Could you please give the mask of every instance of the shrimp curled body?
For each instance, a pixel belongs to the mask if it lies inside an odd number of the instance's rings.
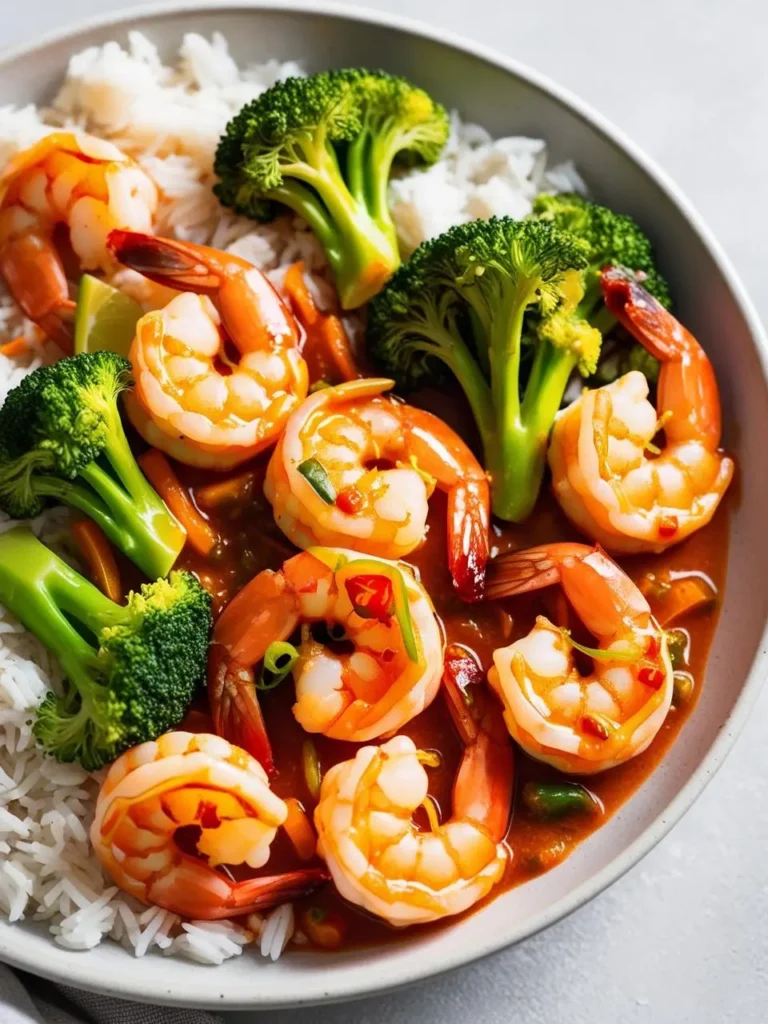
[[[157,188],[147,174],[112,143],[78,132],[53,132],[12,158],[0,178],[0,273],[27,317],[64,348],[71,349],[75,303],[70,299],[67,278],[54,241],[54,230],[59,224],[68,228],[71,246],[83,270],[110,272],[117,268],[114,257],[107,248],[108,235],[116,227],[150,232],[158,204]]]
[[[663,724],[670,707],[674,680],[665,635],[652,617],[647,601],[632,581],[601,549],[575,543],[553,543],[497,558],[492,564],[489,597],[496,598],[525,593],[559,582],[578,617],[598,641],[592,674],[582,675],[576,666],[570,636],[541,615],[528,635],[495,652],[488,680],[503,702],[509,734],[532,756],[569,773],[593,773],[613,767],[645,751]]]
[[[712,365],[696,339],[625,271],[614,267],[603,273],[602,282],[607,307],[650,353],[662,361],[658,385],[658,411],[648,402],[648,384],[643,374],[634,370],[603,388],[586,392],[557,418],[548,452],[554,492],[564,511],[580,530],[612,552],[627,553],[650,551],[659,553],[704,526],[710,520],[729,485],[734,471],[734,461],[720,450],[721,424],[719,393]],[[667,439],[661,451],[651,444],[661,425]]]
[[[431,828],[425,831],[417,829],[412,820],[413,813],[428,801],[426,764],[432,763],[430,754],[419,751],[409,737],[397,736],[379,747],[363,746],[353,759],[333,766],[325,775],[315,816],[319,853],[326,862],[335,886],[344,898],[397,927],[425,923],[465,911],[487,895],[502,877],[510,854],[502,840],[505,835],[513,786],[512,748],[496,710],[499,726],[480,730],[476,739],[465,751],[454,784],[452,818],[440,824],[430,804]]]
[[[353,547],[362,552],[395,560],[406,556],[422,543],[425,535],[429,498],[435,485],[448,493],[448,546],[450,570],[460,596],[473,600],[481,596],[489,545],[489,485],[484,471],[462,440],[436,416],[383,395],[394,383],[385,379],[364,379],[328,388],[309,397],[291,417],[269,463],[264,492],[272,505],[277,524],[294,544],[305,549],[315,544]],[[319,491],[303,470],[309,462],[319,467],[324,485]]]
[[[114,881],[124,890],[142,901],[194,919],[215,919],[245,914],[304,895],[326,879],[325,872],[310,869],[234,882],[229,874],[215,870],[221,865],[245,865],[254,869],[265,866],[275,833],[287,816],[287,805],[270,790],[263,768],[244,751],[215,735],[172,732],[127,751],[112,764],[99,794],[90,836],[95,853]],[[174,840],[177,829],[194,825],[200,830],[196,845],[198,857],[186,851]]]
[[[209,697],[217,732],[246,747],[269,769],[271,756],[254,690],[252,666],[262,659],[271,643],[287,640],[301,625],[298,659],[293,667],[296,696],[293,715],[306,731],[357,743],[390,735],[425,709],[437,694],[442,670],[443,637],[428,594],[407,570],[390,561],[363,557],[352,550],[313,548],[286,561],[278,572],[263,571],[237,594],[216,622],[209,660]],[[330,638],[338,634],[347,650],[338,650]],[[313,635],[313,626],[326,630],[322,638]]]
[[[294,318],[263,274],[246,260],[207,247],[118,230],[110,236],[110,246],[117,259],[156,283],[190,294],[177,295],[162,309],[149,312],[139,321],[130,354],[136,385],[125,406],[135,427],[149,443],[185,463],[215,469],[230,469],[275,443],[290,414],[308,392],[307,367],[299,351],[300,332]]]

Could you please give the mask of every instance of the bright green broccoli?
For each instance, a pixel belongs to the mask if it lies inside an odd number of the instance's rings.
[[[0,508],[14,518],[36,517],[50,501],[75,507],[94,520],[112,542],[152,578],[167,574],[184,544],[185,532],[139,470],[125,435],[117,403],[119,393],[130,381],[130,362],[113,353],[100,351],[70,357],[34,371],[9,393],[0,411]]]
[[[422,244],[372,303],[369,330],[371,349],[379,363],[405,391],[436,380],[435,370],[441,362],[453,373],[465,392],[478,426],[491,483],[494,513],[505,520],[522,521],[532,512],[544,473],[547,438],[571,373],[577,366],[585,376],[595,371],[602,335],[576,313],[583,296],[583,272],[588,264],[585,244],[545,222],[495,218],[452,228],[442,236]],[[543,320],[526,383],[520,378],[525,315],[533,312]]]
[[[577,314],[606,335],[616,326],[616,320],[604,305],[600,284],[601,271],[608,265],[624,266],[642,275],[643,285],[667,309],[671,304],[669,287],[658,269],[650,240],[631,217],[587,200],[576,193],[542,194],[535,199],[532,217],[553,223],[559,229],[571,232],[587,243],[589,250],[589,266],[584,273],[584,295]],[[636,342],[630,341],[600,364],[596,377],[590,383],[607,384],[632,368],[640,369],[652,381],[658,377],[659,362]]]
[[[539,194],[534,202],[532,218],[549,222],[559,229],[573,233],[588,245],[589,266],[585,272],[585,293],[580,306],[580,314],[604,334],[615,325],[615,320],[604,306],[600,285],[600,272],[608,265],[624,266],[643,275],[643,286],[667,308],[672,304],[668,286],[658,269],[650,241],[632,218],[590,201],[575,193],[549,194]]]
[[[303,217],[322,243],[336,279],[342,307],[357,308],[377,293],[399,264],[399,250],[386,194],[393,164],[434,163],[448,138],[449,123],[446,111],[423,91],[401,77],[363,69],[341,69],[281,81],[243,108],[229,123],[216,153],[215,170],[220,179],[214,190],[223,204],[246,216],[268,221],[276,211],[275,203],[287,206]]]
[[[179,570],[130,594],[124,607],[113,602],[45,546],[29,530],[19,527],[0,535],[0,600],[57,658],[67,678],[63,697],[50,692],[38,710],[33,732],[46,751],[62,761],[78,761],[88,770],[96,769],[135,744],[155,738],[180,722],[203,675],[212,620],[209,596],[192,574]]]

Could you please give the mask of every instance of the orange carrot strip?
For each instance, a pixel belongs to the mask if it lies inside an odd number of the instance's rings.
[[[196,507],[187,491],[179,480],[165,455],[157,449],[151,448],[139,457],[138,462],[145,475],[182,526],[186,529],[188,541],[199,554],[206,556],[219,541],[218,533]]]
[[[354,361],[348,336],[342,322],[338,316],[332,314],[325,317],[319,326],[318,338],[323,342],[330,360],[335,367],[342,381],[349,381],[358,379],[361,375]]]
[[[347,333],[341,320],[334,312],[320,311],[306,282],[303,260],[292,265],[286,273],[283,286],[296,315],[306,332],[304,353],[309,362],[313,377],[321,377],[325,372],[332,371],[342,381],[354,380],[361,376],[353,355]]]
[[[250,495],[253,489],[255,481],[255,473],[251,470],[224,480],[197,488],[194,493],[197,503],[205,507],[214,509],[227,504],[238,504],[244,502]]]
[[[291,265],[284,277],[284,289],[295,308],[298,317],[301,321],[306,330],[315,325],[320,317],[320,313],[313,297],[306,283],[304,275],[304,264],[302,260]]]
[[[81,554],[88,564],[90,575],[94,583],[107,597],[116,602],[121,602],[123,597],[119,570],[109,541],[101,529],[88,518],[73,522],[71,529],[73,538]]]
[[[288,798],[285,802],[288,809],[288,814],[283,826],[301,860],[309,860],[316,854],[316,838],[314,830],[300,802],[294,798]]]
[[[13,358],[26,352],[28,347],[26,338],[22,335],[14,338],[0,346],[0,354],[9,358]]]
[[[695,576],[680,577],[670,582],[669,589],[659,603],[658,620],[661,627],[666,628],[674,621],[684,615],[700,609],[712,603],[716,597],[716,593],[709,584],[699,577]]]

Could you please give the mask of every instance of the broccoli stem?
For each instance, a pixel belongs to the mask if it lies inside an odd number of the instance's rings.
[[[95,462],[89,464],[80,475],[92,488],[105,507],[106,514],[94,518],[111,540],[151,579],[167,575],[184,544],[185,532],[141,472],[130,448],[116,407],[109,415],[109,433],[104,455],[113,472],[114,477]],[[94,511],[98,512],[98,506],[94,504]]]
[[[420,336],[424,338],[424,342],[414,341],[410,347],[415,351],[421,351],[438,358],[449,368],[461,386],[466,397],[477,425],[484,451],[490,451],[494,445],[495,427],[491,405],[491,391],[473,355],[457,334],[450,333],[437,322],[429,322],[420,324]]]
[[[378,292],[400,262],[394,231],[386,232],[370,214],[364,200],[367,181],[361,152],[349,153],[349,161],[357,178],[352,194],[346,184],[333,149],[324,145],[303,150],[306,161],[290,165],[284,169],[284,176],[298,180],[298,186],[290,182],[272,190],[268,197],[287,205],[305,218],[323,243],[330,266],[334,273],[342,307],[346,309],[357,308]],[[313,191],[322,202],[317,203]]]
[[[116,625],[125,620],[125,610],[116,604],[46,547],[28,530],[16,529],[0,535],[0,600],[61,662],[68,674],[72,673],[78,685],[84,677],[83,666],[89,664],[96,655],[95,649],[87,640],[84,631],[95,634],[106,626]]]

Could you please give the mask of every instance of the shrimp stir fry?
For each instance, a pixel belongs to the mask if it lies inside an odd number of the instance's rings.
[[[669,710],[673,691],[673,674],[665,635],[652,617],[648,603],[634,583],[600,548],[574,543],[554,543],[499,557],[490,566],[488,592],[492,599],[522,594],[559,583],[577,615],[598,641],[596,650],[575,644],[566,632],[541,615],[529,635],[495,651],[488,681],[504,703],[504,715],[510,734],[530,755],[569,773],[594,773],[616,766],[646,749],[662,725]],[[574,662],[574,647],[593,656],[593,673],[582,676]]]
[[[262,273],[244,259],[202,246],[119,230],[110,236],[110,248],[119,261],[155,282],[184,292],[159,311],[149,312],[139,321],[130,355],[135,375],[135,387],[126,405],[130,418],[145,440],[183,463],[223,470],[237,465],[275,443],[289,416],[308,391],[307,367],[299,351],[300,334],[294,318]]]
[[[395,382],[382,379],[364,379],[325,389],[308,398],[291,417],[270,461],[264,488],[278,524],[289,539],[304,549],[316,544],[335,546],[351,545],[361,552],[392,559],[404,557],[421,544],[425,536],[429,497],[436,486],[448,492],[448,562],[458,594],[469,600],[481,597],[489,546],[489,485],[484,471],[463,441],[436,416],[383,395]]]
[[[296,691],[295,718],[306,731],[353,742],[363,742],[392,734],[431,704],[439,688],[442,669],[443,636],[428,594],[406,569],[392,562],[366,557],[341,549],[313,548],[286,561],[278,572],[264,571],[253,578],[230,603],[215,625],[209,663],[209,696],[217,732],[247,748],[266,768],[271,768],[271,754],[254,689],[253,665],[262,660],[272,644],[287,640],[301,625],[301,637],[293,670]],[[335,648],[342,640],[351,653]]]
[[[379,747],[362,747],[353,759],[334,766],[324,778],[315,817],[319,839],[318,851],[326,862],[336,888],[347,900],[397,927],[429,922],[465,911],[487,895],[502,878],[511,853],[504,844],[513,790],[514,771],[512,749],[497,706],[488,701],[473,739],[467,744],[454,781],[451,818],[441,823],[428,791],[427,766],[436,764],[434,752],[418,750],[410,738],[398,735]],[[424,807],[430,826],[427,830],[416,828],[412,814]]]
[[[244,751],[215,735],[172,732],[127,751],[113,763],[99,793],[91,835],[92,845],[106,871],[123,890],[143,901],[193,919],[216,919],[250,913],[307,894],[327,879],[324,870],[310,869],[235,882],[227,872],[216,870],[223,865],[244,865],[259,869],[268,862],[271,843],[287,815],[287,805],[270,790],[264,769]],[[177,831],[192,826],[200,830],[194,853],[177,843]]]
[[[70,298],[65,271],[54,241],[54,230],[59,224],[68,228],[70,244],[83,270],[114,271],[116,263],[106,244],[111,231],[117,228],[150,231],[158,203],[156,186],[143,170],[111,143],[79,132],[53,132],[9,161],[0,179],[0,273],[23,312],[66,351],[72,346],[75,303]]]
[[[555,424],[549,454],[555,495],[568,516],[582,531],[612,552],[664,551],[710,521],[734,473],[734,461],[720,450],[721,420],[718,388],[712,365],[696,339],[625,270],[612,268],[603,274],[602,285],[607,307],[631,333],[661,364],[658,391],[658,411],[648,401],[648,384],[642,373],[633,371],[605,387],[586,393],[562,413]],[[652,444],[654,436],[662,427],[667,441],[661,451]]]

